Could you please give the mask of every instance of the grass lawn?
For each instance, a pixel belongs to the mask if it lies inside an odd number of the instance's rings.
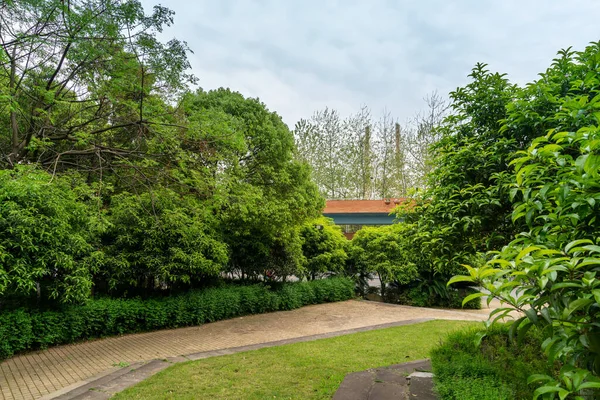
[[[147,380],[117,395],[115,399],[322,399],[331,399],[346,374],[371,368],[389,365],[428,357],[430,350],[440,342],[449,332],[480,324],[475,322],[451,321],[431,321],[424,323],[353,334],[333,338],[269,348],[177,364],[161,372]]]

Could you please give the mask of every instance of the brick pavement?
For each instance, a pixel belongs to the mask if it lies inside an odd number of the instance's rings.
[[[54,347],[47,350],[19,355],[0,363],[0,400],[21,400],[38,399],[103,374],[112,372],[131,363],[250,345],[347,330],[383,324],[422,318],[461,320],[486,320],[489,310],[469,311],[442,310],[401,306],[363,301],[352,300],[343,302],[309,306],[296,310],[249,316],[192,327],[129,335]]]

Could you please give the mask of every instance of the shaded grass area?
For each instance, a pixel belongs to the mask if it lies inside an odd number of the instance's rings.
[[[451,321],[431,321],[424,323],[365,332],[309,342],[286,345],[174,365],[143,382],[117,395],[115,399],[309,399],[331,399],[347,373],[429,357],[430,350],[444,339],[448,333],[462,328],[478,326],[477,322]]]
[[[475,345],[478,333],[475,329],[452,333],[444,343],[431,352],[432,365],[435,375],[436,388],[442,400],[508,400],[531,399],[536,386],[527,385],[527,380],[530,375],[537,373],[552,375],[556,372],[541,349],[542,336],[535,329],[531,329],[519,344],[509,340],[507,327],[500,325],[492,329],[482,340],[480,346]]]

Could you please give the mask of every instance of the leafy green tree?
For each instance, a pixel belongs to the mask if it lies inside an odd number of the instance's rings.
[[[282,279],[289,275],[301,273],[302,264],[302,243],[299,234],[299,227],[309,219],[317,217],[325,203],[310,178],[310,170],[306,164],[295,160],[293,156],[295,148],[292,134],[277,114],[268,110],[265,105],[256,99],[245,99],[241,94],[224,89],[206,92],[201,90],[188,96],[184,103],[186,118],[195,123],[195,129],[212,133],[213,139],[205,144],[205,153],[209,153],[214,161],[211,167],[214,180],[214,201],[224,238],[230,249],[229,267],[230,271],[245,278],[257,279],[269,270]]]
[[[308,279],[313,280],[328,274],[342,273],[345,269],[345,265],[348,257],[346,252],[349,242],[343,234],[340,227],[334,225],[333,220],[323,217],[308,221],[301,227],[300,234],[302,238],[302,251],[306,262],[305,269]]]
[[[193,78],[188,74],[187,45],[174,39],[163,45],[157,38],[157,33],[173,22],[173,12],[163,6],[155,6],[152,14],[145,14],[141,2],[134,0],[53,0],[43,1],[31,0],[3,1],[0,16],[0,79],[4,84],[0,90],[0,109],[8,109],[7,129],[0,131],[7,135],[0,140],[0,166],[9,167],[23,161],[39,163],[49,170],[68,168],[99,172],[127,160],[138,160],[148,155],[158,143],[163,143],[165,133],[173,132],[164,116],[173,112],[163,103],[175,100]],[[159,108],[154,98],[159,97],[164,100]]]
[[[496,248],[508,242],[515,229],[510,219],[511,205],[504,183],[509,170],[509,163],[515,152],[524,146],[526,141],[516,141],[511,132],[501,129],[503,120],[507,117],[506,105],[519,94],[519,90],[508,82],[503,75],[488,72],[484,64],[478,64],[470,75],[472,82],[450,94],[453,113],[447,117],[439,128],[442,139],[431,148],[434,153],[433,168],[428,177],[427,189],[416,200],[416,204],[411,204],[400,211],[399,215],[407,221],[417,224],[417,242],[428,258],[427,262],[442,281],[461,269],[460,264],[472,262],[479,252]]]
[[[93,265],[90,258],[94,253],[93,242],[97,224],[91,210],[84,205],[81,198],[66,177],[52,180],[52,176],[28,166],[20,166],[12,170],[0,170],[0,296],[16,295],[22,297],[36,296],[40,299],[54,299],[64,303],[80,302],[88,298],[91,293]]]
[[[510,105],[505,130],[520,130],[524,135],[543,129],[547,133],[538,138],[512,162],[515,168],[510,184],[510,193],[515,202],[512,219],[525,225],[524,232],[515,236],[514,240],[486,264],[479,268],[469,267],[469,275],[455,276],[451,282],[463,281],[478,282],[506,305],[492,314],[492,321],[498,320],[514,309],[524,314],[511,325],[511,334],[521,338],[533,326],[539,327],[546,339],[542,345],[550,360],[558,360],[563,366],[559,377],[536,375],[529,380],[543,384],[535,392],[536,398],[582,398],[577,396],[597,397],[600,387],[600,282],[600,248],[598,241],[600,233],[600,153],[600,116],[600,75],[597,68],[600,57],[600,43],[593,43],[582,52],[562,51],[549,69],[527,88],[528,96]]]

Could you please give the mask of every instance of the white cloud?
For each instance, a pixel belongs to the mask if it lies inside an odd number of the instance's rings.
[[[600,3],[592,0],[508,0],[502,1],[456,0],[452,2],[439,0],[405,1],[383,0],[309,0],[299,1],[267,0],[165,0],[162,4],[176,11],[175,25],[164,33],[186,41],[195,52],[189,58],[203,88],[229,87],[247,96],[260,97],[270,109],[278,112],[291,127],[300,117],[309,117],[315,110],[330,106],[345,114],[356,111],[365,103],[376,113],[386,108],[401,120],[406,120],[423,106],[422,98],[435,89],[444,94],[467,82],[467,76],[476,61],[487,62],[492,70],[508,73],[510,79],[521,85],[536,78],[537,74],[547,68],[558,50],[571,45],[580,50],[589,42],[600,39],[597,21],[600,10]],[[144,5],[153,6],[152,0],[144,0]]]

